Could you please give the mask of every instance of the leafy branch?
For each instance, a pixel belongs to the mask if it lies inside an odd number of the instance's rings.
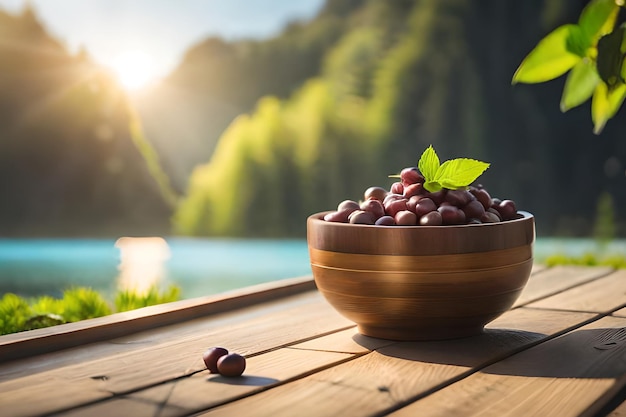
[[[565,112],[584,103],[591,98],[591,114],[595,134],[600,134],[606,124],[618,111],[626,97],[626,25],[617,25],[619,10],[624,7],[624,0],[591,0],[582,11],[577,24],[567,24],[559,27],[544,37],[524,59],[514,74],[512,83],[540,83],[560,77],[569,71],[560,102],[561,111]]]

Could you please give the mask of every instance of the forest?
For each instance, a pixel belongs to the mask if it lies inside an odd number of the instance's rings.
[[[593,236],[599,234],[626,237],[626,220],[619,208],[626,205],[626,120],[622,112],[609,122],[601,135],[594,135],[588,104],[563,113],[558,109],[563,78],[540,85],[512,85],[511,80],[522,59],[541,38],[559,25],[575,21],[587,1],[541,0],[328,0],[314,20],[291,23],[272,39],[228,41],[211,37],[190,47],[180,65],[159,86],[132,100],[117,86],[109,73],[92,61],[87,50],[72,55],[50,35],[31,7],[16,16],[0,11],[0,236],[68,236],[175,235],[253,237],[304,237],[308,214],[332,209],[345,198],[358,199],[369,185],[389,186],[402,167],[415,166],[422,151],[432,144],[443,158],[469,157],[492,163],[480,180],[494,197],[515,199],[519,208],[535,214],[539,236]]]

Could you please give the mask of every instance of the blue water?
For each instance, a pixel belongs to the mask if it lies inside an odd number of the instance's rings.
[[[163,262],[164,271],[161,285],[176,284],[182,289],[182,297],[189,298],[214,294],[259,283],[311,274],[306,241],[302,240],[250,240],[173,238],[166,241],[169,248],[169,258]],[[74,286],[88,286],[111,295],[118,285],[117,279],[120,273],[120,249],[115,246],[116,240],[64,239],[0,239],[0,293],[13,292],[25,296],[48,295],[61,296],[62,290]],[[608,247],[600,247],[592,240],[538,238],[535,247],[535,259],[540,262],[548,255],[558,253],[580,255],[590,251],[626,255],[626,240],[613,241]]]
[[[311,274],[306,242],[302,240],[258,240],[194,239],[176,238],[167,240],[170,256],[164,263],[165,272],[161,284],[165,286],[170,283],[178,285],[182,290],[182,297],[189,298],[218,293],[259,283]],[[111,294],[116,289],[121,257],[120,251],[115,245],[116,240],[60,239],[0,239],[0,294],[12,292],[25,296],[45,295],[60,296],[63,290],[72,286],[86,286]]]

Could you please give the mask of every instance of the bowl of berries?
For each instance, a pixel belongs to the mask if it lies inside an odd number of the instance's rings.
[[[307,220],[307,239],[312,270],[317,287],[328,302],[341,314],[356,323],[362,335],[392,340],[434,340],[458,338],[481,334],[485,325],[512,307],[527,283],[532,268],[535,227],[533,214],[517,210],[514,201],[493,198],[483,186],[473,184],[490,164],[470,159],[453,159],[440,164],[432,145],[423,153],[417,167],[404,168],[389,190],[381,187],[371,187],[366,190],[361,201],[345,200],[335,210],[313,214]]]

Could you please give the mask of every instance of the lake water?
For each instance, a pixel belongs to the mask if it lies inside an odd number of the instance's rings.
[[[24,296],[49,295],[60,296],[63,289],[73,286],[88,286],[111,295],[120,283],[139,278],[165,285],[172,283],[180,286],[184,299],[219,293],[259,283],[311,274],[306,240],[243,240],[227,239],[156,238],[150,239],[129,239],[122,241],[99,239],[0,239],[0,293],[13,292]],[[580,239],[561,239],[539,238],[535,245],[535,259],[540,262],[548,255],[556,253],[578,255],[598,249],[594,240]],[[605,253],[617,253],[626,255],[626,240],[617,240],[601,250]]]

